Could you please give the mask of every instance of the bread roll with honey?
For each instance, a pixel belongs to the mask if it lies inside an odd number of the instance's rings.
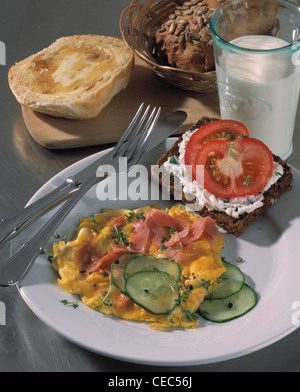
[[[9,85],[19,103],[36,111],[59,117],[84,120],[96,117],[109,103],[114,96],[127,86],[131,76],[134,64],[134,57],[133,53],[122,40],[112,37],[97,35],[76,35],[60,38],[48,47],[24,60],[17,63],[9,70]]]

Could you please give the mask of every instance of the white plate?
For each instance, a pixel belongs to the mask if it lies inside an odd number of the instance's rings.
[[[143,364],[176,366],[193,365],[216,362],[241,356],[268,346],[289,334],[296,329],[297,312],[291,307],[299,305],[300,297],[300,287],[299,283],[300,269],[298,253],[296,248],[300,229],[300,205],[297,197],[300,193],[300,172],[294,169],[294,185],[292,191],[283,195],[277,203],[238,239],[225,233],[225,245],[223,255],[231,262],[235,263],[238,257],[242,257],[244,261],[238,264],[246,276],[248,282],[257,292],[259,296],[258,305],[244,317],[222,324],[213,324],[202,319],[198,328],[186,331],[178,330],[167,332],[153,330],[143,323],[124,321],[103,315],[90,309],[81,303],[77,309],[61,304],[61,300],[66,299],[72,302],[78,299],[63,291],[56,282],[57,276],[44,256],[40,256],[18,289],[26,303],[41,320],[62,336],[80,346],[97,353],[118,359]],[[158,203],[164,206],[171,205],[170,201],[152,201],[146,200],[132,201],[120,200],[100,202],[96,196],[96,189],[92,188],[66,219],[58,230],[59,235],[75,229],[80,217],[90,215],[105,207],[118,207],[133,208],[144,205]],[[32,202],[59,184],[68,176],[75,173],[90,162],[104,153],[100,152],[75,164],[58,174],[40,189],[30,201]],[[155,164],[156,160],[172,145],[175,139],[170,137],[166,144],[157,149],[151,157],[151,162],[143,161],[149,168],[150,163]],[[35,226],[36,230],[45,221],[51,212],[46,215]],[[143,190],[148,186],[148,179],[145,175]]]

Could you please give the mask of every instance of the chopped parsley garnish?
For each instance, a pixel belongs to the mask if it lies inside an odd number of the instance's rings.
[[[113,230],[114,236],[113,235],[113,240],[116,245],[119,244],[123,244],[126,246],[132,245],[131,244],[126,237],[126,233],[125,232],[122,228],[118,226],[114,226]]]
[[[201,279],[200,284],[198,287],[204,287],[207,291],[211,285],[211,281],[209,280],[207,280]]]
[[[77,301],[71,302],[70,302],[65,299],[60,301],[62,302],[61,303],[66,306],[66,305],[71,306],[75,309],[79,307],[79,304],[78,306]]]
[[[168,231],[167,235],[162,237],[161,242],[162,243],[167,242],[176,231],[176,227],[171,227],[167,226]]]
[[[278,176],[282,176],[283,174],[279,172],[275,172],[274,175]]]
[[[178,165],[179,164],[178,159],[174,156],[172,156],[169,161],[169,163]]]
[[[228,154],[231,155],[232,155],[233,150],[235,147],[237,141],[241,138],[248,138],[248,136],[244,134],[241,134],[241,135],[237,137],[233,136],[234,137],[230,140],[233,140],[233,142],[229,143],[229,150]]]
[[[248,175],[242,185],[245,186],[247,186],[252,183],[257,183],[254,181],[250,180],[250,175]]]
[[[168,231],[165,236],[162,236],[161,243],[163,244],[169,240],[170,240],[171,236],[176,232],[176,227],[171,227],[167,226],[167,229]],[[178,245],[178,246],[171,247],[164,245],[162,245],[160,249],[160,251],[165,251],[169,249],[182,249],[182,245]]]
[[[182,245],[174,246],[175,247],[170,247],[163,245],[162,246],[160,249],[160,251],[165,251],[169,249],[182,249]]]
[[[100,310],[104,304],[104,306],[112,306],[113,304],[113,300],[109,299],[105,300],[105,301],[103,300],[100,306],[97,306],[95,307],[97,311],[101,311]]]
[[[192,310],[184,308],[182,309],[184,314],[186,318],[190,319],[191,321],[195,321],[199,319],[199,316],[195,313],[190,311]]]
[[[59,239],[64,242],[68,242],[67,240],[68,234],[68,230],[67,232],[62,235],[61,235],[57,232],[52,236],[56,239]]]
[[[112,306],[113,304],[113,300],[108,298],[109,295],[111,291],[112,286],[111,277],[112,276],[108,275],[109,277],[109,286],[108,291],[106,291],[104,292],[104,296],[102,299],[99,294],[98,297],[101,302],[100,305],[96,305],[95,308],[98,311],[100,311],[103,305],[104,306]]]
[[[129,222],[130,222],[135,219],[138,220],[143,220],[145,219],[144,212],[138,213],[133,212],[129,212],[129,214],[127,215],[125,215],[128,221]]]
[[[182,295],[181,293],[180,297],[175,300],[176,306],[181,306],[182,304],[182,302],[184,302],[188,299],[190,291],[192,290],[188,289],[187,290],[183,290]]]

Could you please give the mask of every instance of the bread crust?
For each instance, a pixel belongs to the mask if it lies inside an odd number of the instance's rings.
[[[282,165],[284,173],[264,194],[263,202],[263,206],[260,207],[249,213],[245,213],[238,218],[234,218],[221,211],[212,211],[204,207],[196,212],[203,217],[209,216],[214,219],[217,225],[236,237],[238,237],[264,213],[269,208],[278,200],[283,193],[291,190],[292,186],[293,176],[291,167],[278,156],[273,155],[275,161]],[[179,146],[182,140],[182,136],[177,140],[173,145],[158,161],[157,164],[160,168],[171,156],[179,157]],[[197,129],[206,124],[219,119],[216,118],[212,118],[204,117],[194,124],[190,129]],[[171,197],[174,197],[175,191],[175,187],[174,177],[171,173],[170,184],[170,191]],[[186,205],[187,204],[196,203],[196,201],[187,200],[181,188],[182,194],[182,203]],[[160,176],[160,185],[163,186],[162,180],[162,176]]]
[[[15,64],[9,71],[8,76],[9,85],[13,93],[20,104],[28,107],[33,110],[59,117],[84,120],[96,117],[111,100],[117,94],[128,85],[134,66],[134,54],[120,38],[89,34],[87,35],[77,35],[59,38],[48,47]]]

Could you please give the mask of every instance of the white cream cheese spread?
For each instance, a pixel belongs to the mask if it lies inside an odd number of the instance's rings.
[[[196,198],[199,209],[206,207],[208,210],[221,211],[234,218],[238,218],[245,213],[250,213],[263,205],[264,194],[283,174],[283,167],[278,163],[274,161],[274,165],[273,172],[267,185],[261,193],[245,197],[228,199],[224,199],[214,196],[202,187],[199,187],[196,181],[192,181],[187,174],[184,162],[184,157],[187,144],[194,131],[188,131],[183,135],[183,139],[179,146],[179,158],[170,157],[163,165],[165,170],[177,177],[178,177],[183,187],[184,194]]]

